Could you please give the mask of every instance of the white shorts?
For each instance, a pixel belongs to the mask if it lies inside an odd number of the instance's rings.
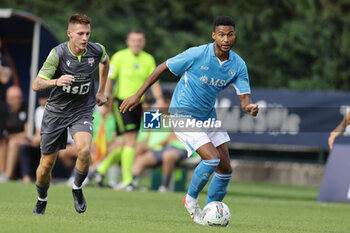
[[[230,141],[230,137],[226,131],[213,131],[191,132],[185,132],[174,128],[173,130],[177,137],[183,144],[188,152],[187,155],[189,157],[200,147],[205,144],[210,142],[215,146],[213,147],[217,147],[225,143]]]

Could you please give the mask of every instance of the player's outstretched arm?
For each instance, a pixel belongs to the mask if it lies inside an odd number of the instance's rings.
[[[154,98],[155,98],[156,102],[156,106],[159,108],[163,108],[165,105],[164,100],[162,96],[162,89],[160,84],[158,83],[160,82],[156,82],[151,86],[151,90]]]
[[[100,63],[99,66],[99,86],[98,90],[96,94],[96,103],[99,107],[107,102],[107,99],[105,95],[105,89],[108,75],[109,67],[109,59],[108,55],[106,55],[106,59],[104,63]]]
[[[161,74],[168,69],[168,68],[165,61],[156,67],[156,68],[150,75],[145,82],[137,92],[137,93],[131,96],[123,101],[120,107],[120,112],[124,113],[128,110],[131,111],[134,107],[138,105],[140,100],[142,96],[148,89],[151,86],[159,79]]]
[[[259,109],[257,104],[253,104],[250,98],[250,94],[242,94],[244,95],[239,95],[239,98],[242,110],[246,113],[250,115],[255,116],[258,114]]]
[[[342,122],[331,132],[328,139],[328,143],[331,150],[333,149],[335,139],[339,136],[343,134],[344,133],[346,128],[350,123],[350,112],[349,112]]]
[[[32,89],[35,91],[42,91],[47,89],[52,88],[56,86],[70,86],[75,80],[73,76],[71,75],[63,75],[56,79],[52,79],[48,80],[43,78],[39,76],[37,76],[32,85]]]

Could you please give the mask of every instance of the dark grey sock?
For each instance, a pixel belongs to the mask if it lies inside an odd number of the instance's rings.
[[[171,178],[172,175],[163,174],[162,179],[162,185],[166,187],[167,188],[169,188],[169,186]]]
[[[43,199],[47,198],[47,192],[49,188],[50,184],[51,183],[45,184],[44,185],[38,184],[36,182],[36,187],[38,194],[39,198]]]
[[[84,181],[88,174],[88,172],[85,172],[79,171],[75,166],[74,171],[74,177],[75,175],[74,183],[77,187],[81,187],[83,182]]]

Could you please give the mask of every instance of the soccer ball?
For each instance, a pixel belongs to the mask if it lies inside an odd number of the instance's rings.
[[[223,227],[228,225],[231,217],[231,213],[229,208],[225,203],[217,201],[214,201],[209,203],[204,207],[203,212],[203,220],[206,225],[213,226],[223,226]]]

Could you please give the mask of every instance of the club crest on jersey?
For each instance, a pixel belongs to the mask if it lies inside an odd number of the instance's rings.
[[[205,83],[204,84],[208,82],[208,77],[204,75],[200,77],[200,78],[201,83]]]
[[[66,63],[68,67],[70,66],[71,62],[70,60],[67,60]]]
[[[88,58],[88,62],[90,65],[92,67],[95,61],[94,58]]]
[[[231,78],[236,74],[235,70],[230,69],[228,72],[228,74]]]

